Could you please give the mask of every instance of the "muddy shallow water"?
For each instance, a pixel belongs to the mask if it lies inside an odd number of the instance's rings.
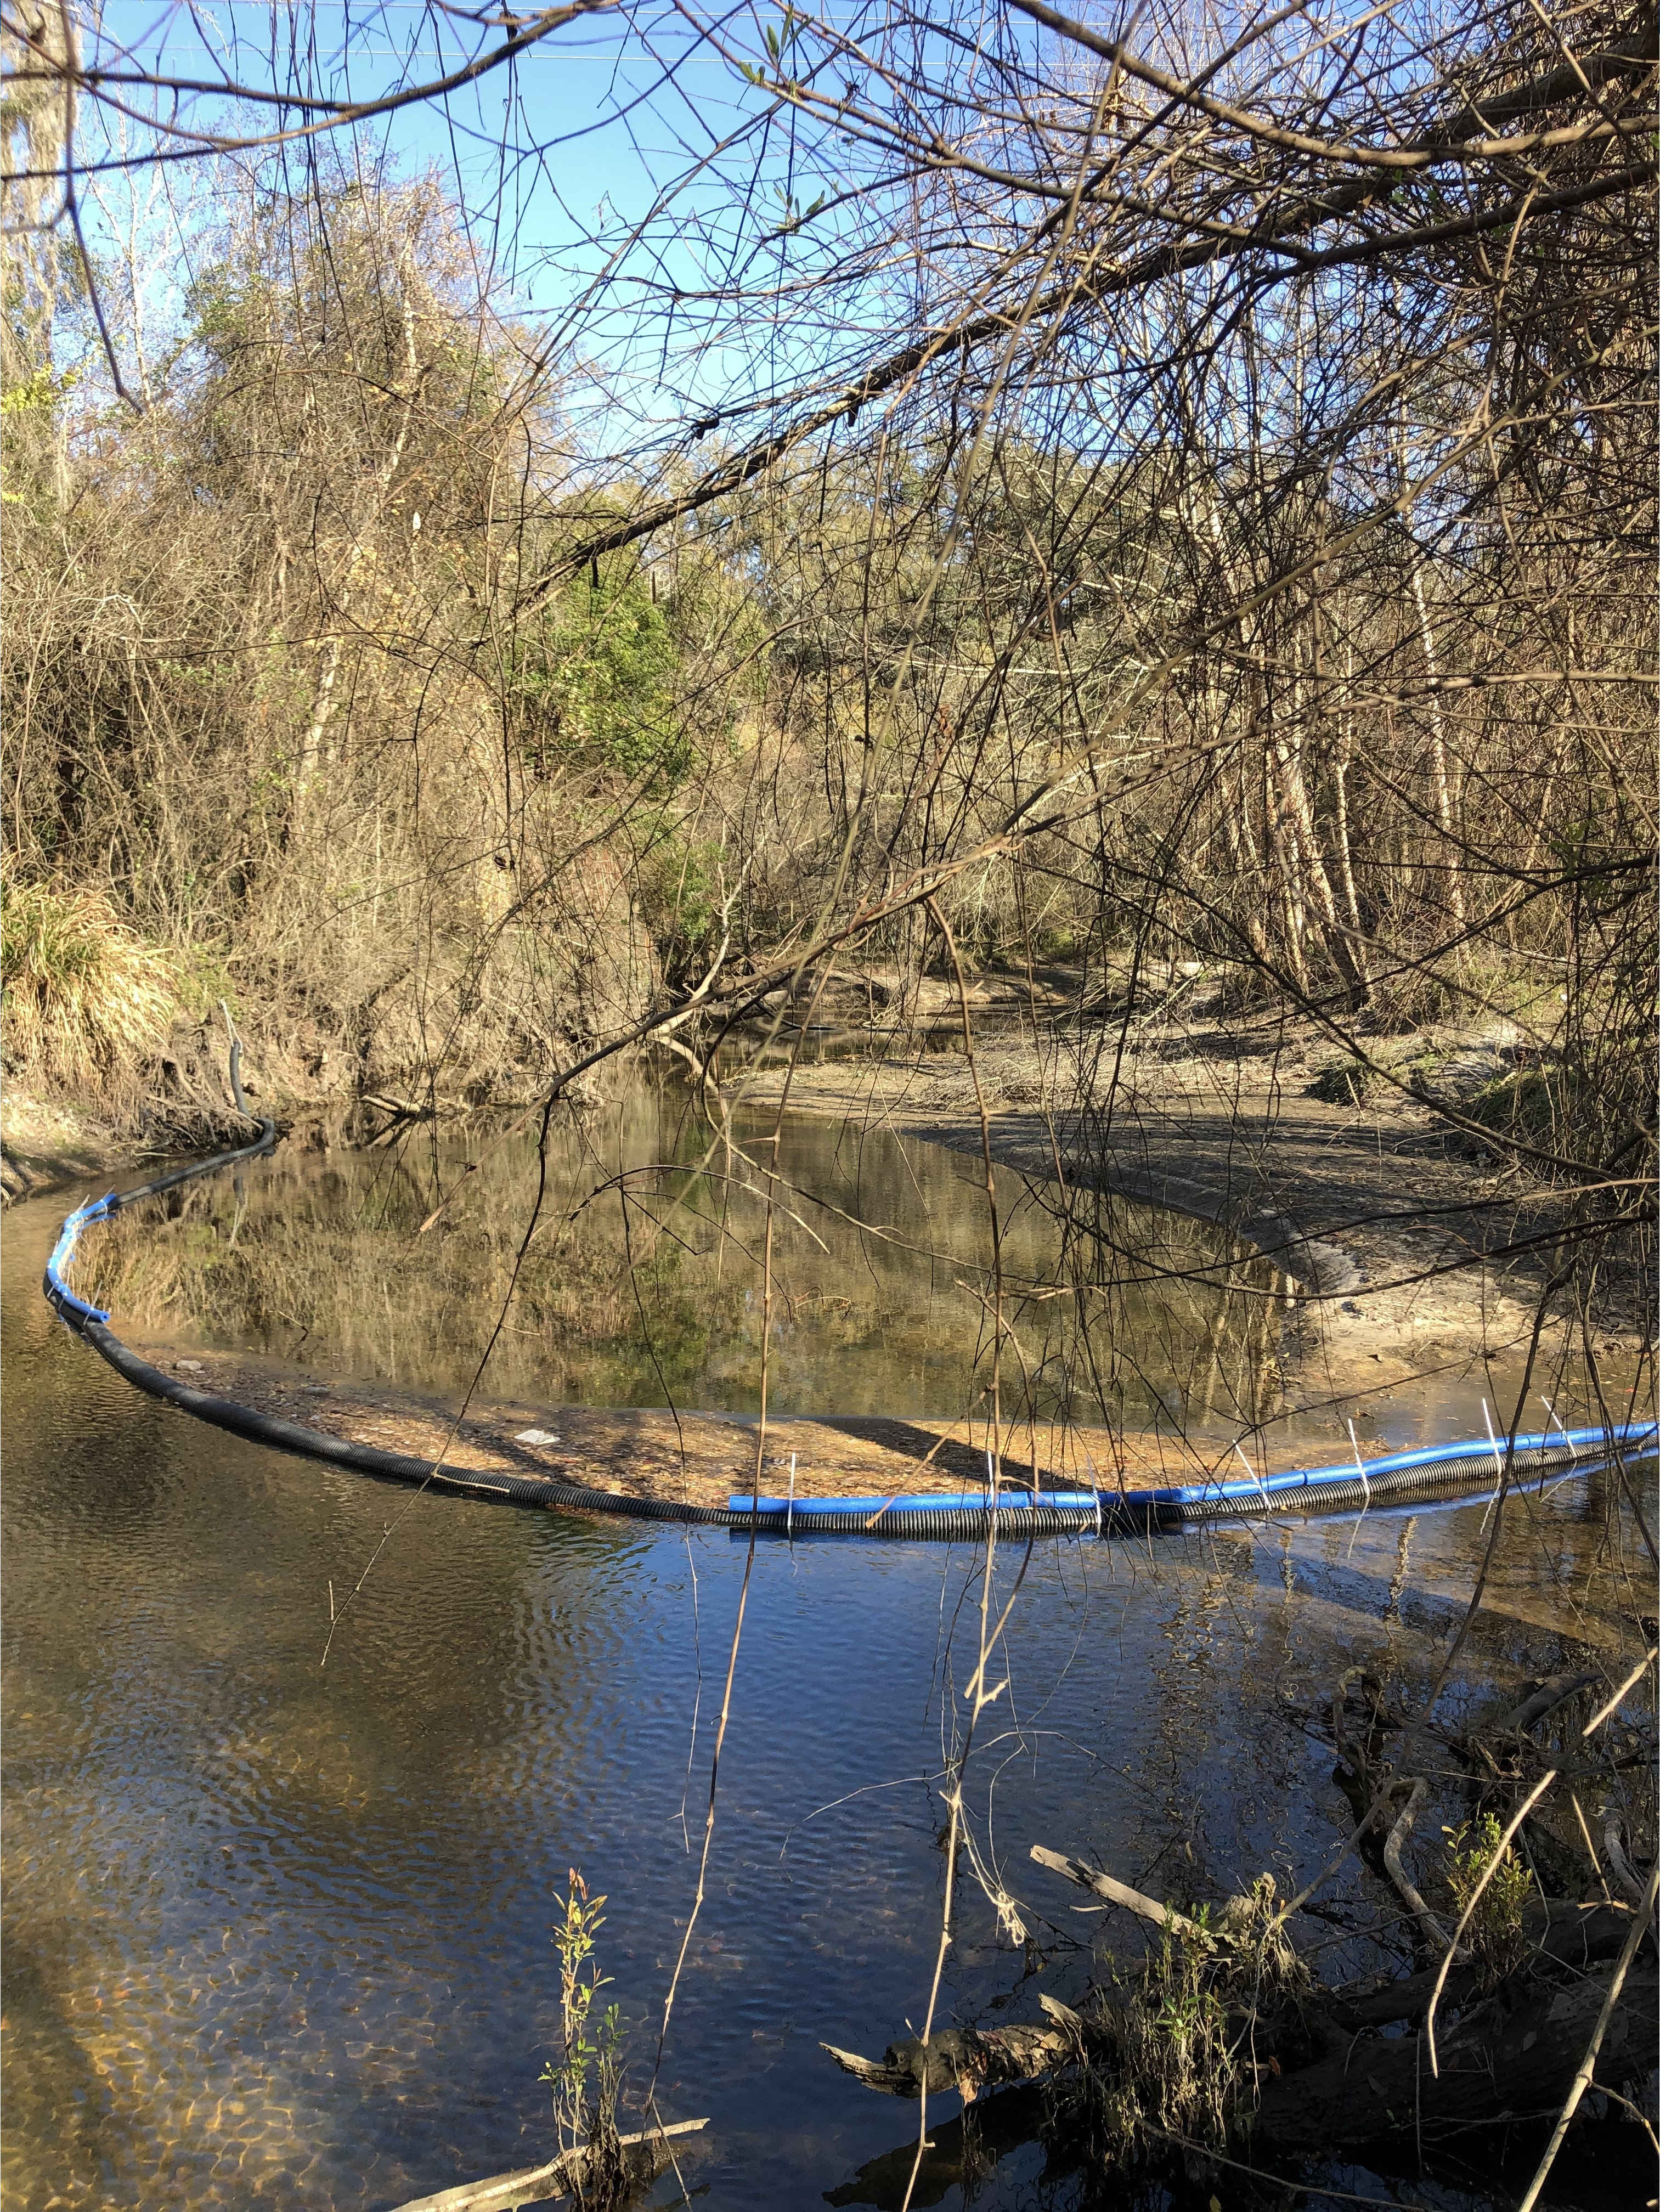
[[[15,1210],[5,1240],[6,2154],[0,2191],[9,2205],[380,2207],[546,2154],[544,2064],[556,2014],[554,1903],[573,1864],[610,1898],[600,1956],[629,2021],[635,2087],[648,2076],[660,2006],[693,1893],[713,1723],[746,1553],[723,1534],[616,1527],[389,1491],[210,1432],[132,1393],[52,1319],[38,1295],[39,1270],[69,1197]],[[1098,1948],[1139,1946],[1026,1860],[1033,1841],[1085,1852],[1157,1893],[1225,1893],[1262,1869],[1306,1875],[1349,1825],[1315,1714],[1342,1667],[1362,1660],[1403,1689],[1426,1678],[1449,1643],[1491,1522],[1479,1506],[1350,1524],[1219,1532],[1146,1546],[1045,1545],[1033,1552],[1012,1620],[1010,1689],[970,1771],[976,1848],[1019,1903],[1034,1948],[1011,1948],[969,1869],[944,2018],[1031,2017],[1038,1988],[1076,1996]],[[849,1542],[761,1549],[754,1568],[705,1905],[657,2083],[664,2113],[712,2118],[686,2179],[723,2209],[890,2202],[879,2156],[904,2141],[915,2109],[871,2095],[834,2069],[819,2040],[878,2051],[926,2006],[941,1886],[940,1720],[969,1665],[953,1622],[975,1562],[962,1551]],[[1487,1598],[1450,1686],[1449,1706],[1592,1654],[1618,1666],[1652,1599],[1604,1500],[1573,1483],[1508,1516]],[[1024,2145],[978,2185],[981,2207],[1079,2203],[1080,2185]],[[1330,1892],[1357,1922],[1322,1966],[1366,1970],[1391,1902],[1351,1868]],[[1494,2203],[1491,2149],[1404,2190],[1415,2203]],[[320,1665],[331,1612],[395,1522],[374,1572]],[[1393,2197],[1390,2174],[1347,2165],[1325,2177],[1340,2188]],[[1560,2203],[1597,2203],[1591,2168],[1564,2167]],[[1427,1880],[1447,1806],[1420,1821],[1419,1872]],[[933,2167],[920,2203],[965,2202],[948,2168]]]

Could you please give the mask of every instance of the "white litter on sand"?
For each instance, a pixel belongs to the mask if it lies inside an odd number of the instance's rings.
[[[557,1443],[560,1440],[558,1435],[538,1429],[532,1428],[517,1433],[514,1440],[534,1446],[539,1446]]]

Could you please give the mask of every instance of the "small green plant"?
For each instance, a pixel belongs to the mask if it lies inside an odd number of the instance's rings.
[[[1169,1923],[1127,2003],[1113,2007],[1100,2022],[1111,2063],[1093,2072],[1103,2151],[1108,2160],[1128,2156],[1140,2144],[1149,2127],[1203,2141],[1223,2140],[1237,2069],[1228,2045],[1227,2007],[1215,1984],[1215,1954],[1206,1922],[1196,1918],[1197,1935]]]
[[[1503,1842],[1503,1826],[1491,1811],[1456,1828],[1444,1828],[1450,1863],[1447,1875],[1454,1906],[1460,1918],[1481,1890],[1463,1938],[1487,1978],[1499,1980],[1514,1967],[1522,1952],[1523,1912],[1530,1887],[1530,1875],[1511,1844]]]
[[[560,1960],[561,2053],[558,2063],[549,2063],[539,2079],[550,2087],[559,2151],[586,2154],[575,2162],[574,2194],[583,2207],[608,2208],[618,2201],[625,2178],[616,2118],[621,2082],[623,2037],[619,2008],[612,2003],[596,2014],[598,1996],[611,1979],[600,1972],[595,1954],[598,1934],[605,1923],[605,1895],[592,1897],[579,1870],[569,1869],[569,1886],[552,1939]]]

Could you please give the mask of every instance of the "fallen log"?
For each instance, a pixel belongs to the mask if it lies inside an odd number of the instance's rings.
[[[420,1103],[403,1099],[391,1094],[364,1092],[362,1096],[362,1103],[374,1107],[400,1120],[418,1120],[435,1117],[437,1108],[432,1102]]]
[[[1555,2112],[1572,2081],[1608,1996],[1612,1975],[1605,1971],[1563,1987],[1544,1986],[1511,2008],[1502,1992],[1473,2008],[1438,2041],[1440,2072],[1433,2075],[1420,2036],[1338,2035],[1323,2059],[1279,2077],[1263,2079],[1252,2132],[1288,2150],[1363,2142],[1415,2128],[1429,2130],[1500,2124]],[[1628,1974],[1605,2033],[1598,2073],[1608,2084],[1652,2069],[1660,1976],[1652,1969]]]
[[[1073,2037],[1061,2027],[1024,2024],[985,2030],[946,2029],[926,2039],[914,2038],[889,2046],[879,2062],[825,2044],[820,2045],[844,2070],[880,2094],[914,2098],[954,2090],[969,2104],[985,2088],[1037,2079],[1051,2070],[1077,2047]]]
[[[1365,2017],[1365,2007],[1311,2008],[1300,2023],[1320,2052],[1312,2063],[1274,2073],[1265,2043],[1255,2099],[1237,2116],[1250,2133],[1288,2151],[1320,2150],[1338,2142],[1363,2143],[1408,2130],[1450,2130],[1547,2115],[1560,2106],[1608,1995],[1612,1974],[1607,1968],[1563,1986],[1536,1984],[1519,2004],[1505,1990],[1474,2006],[1438,2039],[1440,2073],[1432,2075],[1420,2033],[1384,2039],[1374,2029],[1399,2016],[1403,1983]],[[925,2073],[930,2095],[956,2087],[967,2103],[1002,2082],[1033,2082],[1090,2058],[1095,2040],[1086,2022],[1063,2007],[1048,2006],[1052,2017],[1067,2014],[1064,2029],[1019,2024],[981,2033],[960,2029],[890,2047],[879,2063],[824,2045],[848,2073],[884,2094],[916,2098]],[[1596,2072],[1608,2086],[1652,2070],[1660,1975],[1652,1967],[1629,1974],[1610,2016]],[[1414,2009],[1426,2006],[1435,1976],[1413,1977]]]
[[[543,2165],[452,2187],[399,2205],[394,2212],[515,2212],[515,2208],[544,2203],[573,2193],[580,2184],[588,2155],[587,2146],[578,2146]],[[672,2161],[667,2140],[697,2134],[709,2124],[707,2117],[619,2136],[618,2141],[629,2184],[637,2187],[654,2180]]]
[[[1484,2042],[1483,2022],[1472,2019],[1460,2033],[1461,2075],[1445,2087],[1413,2064],[1420,2039],[1356,2039],[1352,2049],[1280,2081],[1261,2074],[1262,2097],[1242,2153],[1256,2170],[1276,2154],[1294,2160],[1396,2140],[1409,2158],[1444,2132],[1462,2145],[1471,2124],[1512,2124],[1506,2113],[1550,2117],[1587,2039],[1609,1980],[1605,1973],[1581,1990],[1539,1992],[1539,2002]],[[982,2180],[987,2169],[1026,2144],[1043,2139],[1052,2159],[1066,2157],[1066,2106],[1034,2086],[1013,2087],[958,2118],[929,2124],[930,2143],[919,2170],[915,2135],[861,2167],[851,2181],[824,2197],[832,2206],[933,2206],[969,2176]],[[1652,2063],[1657,1978],[1650,1972],[1639,1990],[1627,1984],[1619,2012],[1621,2033],[1605,2040],[1596,2075],[1609,2086]],[[1541,2035],[1537,2019],[1566,1994],[1572,1999]],[[1305,2174],[1286,2182],[1287,2198],[1310,2186]],[[1183,2150],[1201,2152],[1204,2147],[1165,2136]]]
[[[1522,1933],[1527,1964],[1497,1991],[1487,1987],[1479,1961],[1456,1963],[1441,1996],[1450,2027],[1443,2039],[1438,2079],[1420,2049],[1421,2033],[1384,2038],[1377,2032],[1396,2022],[1421,2023],[1441,1975],[1432,1968],[1377,1988],[1285,1992],[1274,2018],[1253,2014],[1255,2065],[1241,2081],[1234,2124],[1288,2148],[1316,2149],[1340,2139],[1360,2141],[1403,2125],[1465,2127],[1544,2111],[1566,2091],[1611,1984],[1607,1965],[1627,1942],[1633,1915],[1620,1905],[1535,1899],[1524,1911]],[[1110,2076],[1119,2051],[1112,2014],[1081,2013],[1044,1996],[1044,2022],[1008,2024],[982,2031],[962,2028],[890,2045],[879,2061],[824,2045],[842,2069],[879,2093],[913,2098],[956,2089],[967,2103],[1004,2084],[1035,2082],[1082,2063]],[[1208,1928],[1078,1861],[1037,1845],[1032,1859],[1146,1919],[1201,1942],[1225,1978],[1232,1949],[1226,1922]],[[1601,2072],[1610,2081],[1653,2066],[1655,1974],[1631,1976],[1614,2009]]]
[[[1535,1964],[1552,1963],[1580,1970],[1613,1959],[1622,1947],[1633,1917],[1623,1906],[1554,1899],[1532,1902],[1523,1915],[1523,1940]],[[1427,1969],[1374,1989],[1350,1988],[1320,1993],[1316,2004],[1340,2027],[1351,2032],[1420,2017],[1428,2007],[1439,1969]],[[1449,1977],[1445,2002],[1454,2008],[1465,2002],[1476,1984],[1476,1970],[1456,1971]]]

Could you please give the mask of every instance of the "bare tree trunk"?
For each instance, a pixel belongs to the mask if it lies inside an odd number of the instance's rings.
[[[1354,872],[1349,819],[1347,778],[1353,757],[1354,741],[1353,708],[1347,703],[1340,716],[1338,748],[1334,765],[1339,865],[1350,926],[1354,933],[1357,963],[1363,968],[1370,990],[1369,966],[1361,938],[1362,922]],[[1352,642],[1347,653],[1347,681],[1352,687],[1353,671],[1353,651]]]
[[[407,446],[422,379],[416,340],[412,256],[406,239],[397,253],[404,358],[398,426],[392,446],[373,481],[369,512],[355,532],[347,551],[340,587],[332,610],[334,626],[330,634],[311,714],[300,750],[295,803],[303,808],[324,761],[325,739],[331,720],[347,625],[350,623],[365,558],[367,535],[381,521]]]
[[[1423,588],[1423,562],[1421,557],[1413,564],[1412,591],[1426,668],[1432,683],[1428,702],[1431,728],[1432,760],[1438,818],[1446,850],[1448,906],[1461,931],[1466,923],[1465,897],[1456,835],[1443,708],[1438,687],[1439,668]]]
[[[1369,982],[1354,954],[1341,919],[1325,861],[1303,763],[1303,727],[1299,681],[1294,684],[1288,735],[1275,730],[1274,748],[1286,810],[1292,826],[1292,846],[1298,859],[1299,879],[1304,881],[1319,912],[1324,940],[1329,955],[1344,976],[1356,1004],[1365,1003]]]

